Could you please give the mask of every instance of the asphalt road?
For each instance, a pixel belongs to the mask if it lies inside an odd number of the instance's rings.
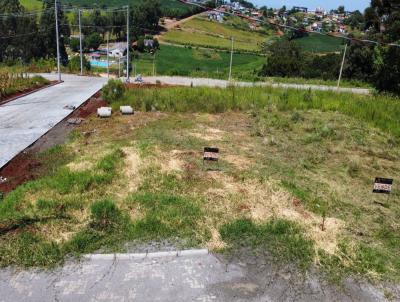
[[[317,301],[361,301],[366,302],[385,301],[384,289],[348,280],[343,287],[336,287],[323,282],[312,274],[299,274],[289,268],[277,269],[272,265],[251,260],[228,262],[203,250],[195,250],[177,255],[176,252],[145,254],[90,255],[78,263],[72,262],[52,271],[18,271],[10,269],[0,270],[0,302],[12,302],[83,301],[130,301],[147,302],[162,301],[169,302],[210,301],[235,302],[304,301],[308,302]],[[399,288],[394,288],[392,294],[395,301],[399,296]]]
[[[63,75],[64,82],[59,84],[39,91],[0,106],[0,168],[22,151],[33,143],[58,123],[70,114],[73,110],[63,107],[68,106],[73,106],[78,107],[99,90],[107,81],[107,79],[96,77],[85,77],[70,75]],[[44,74],[43,76],[51,80],[55,80],[58,78],[53,74]]]
[[[333,86],[316,85],[298,84],[274,83],[262,82],[234,82],[235,85],[243,87],[263,87],[290,88],[294,89],[307,90],[309,89],[314,90],[324,91],[341,92],[347,92],[357,94],[367,95],[371,93],[370,89],[358,88],[337,88]],[[162,83],[171,85],[192,86],[190,85],[197,86],[218,87],[225,88],[229,86],[229,81],[205,78],[192,78],[188,77],[168,76],[157,76],[153,77],[143,77],[143,81],[150,83],[156,83],[158,80]]]

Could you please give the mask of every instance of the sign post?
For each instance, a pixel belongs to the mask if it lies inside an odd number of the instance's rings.
[[[382,194],[386,194],[388,195],[388,199],[387,199],[388,201],[392,190],[393,183],[393,179],[381,178],[375,178],[374,186],[373,189],[373,193]]]
[[[219,167],[219,148],[211,147],[206,147],[204,148],[203,161],[203,167],[206,161],[211,162],[216,162],[218,165],[218,169]]]

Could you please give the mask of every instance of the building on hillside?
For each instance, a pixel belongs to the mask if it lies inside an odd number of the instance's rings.
[[[217,21],[218,22],[223,23],[225,14],[222,12],[211,11],[207,13],[208,19],[213,21]]]
[[[112,44],[109,50],[109,55],[112,57],[119,57],[119,58],[123,57],[125,52],[126,52],[127,46],[126,48],[126,43],[122,42],[120,43],[118,43]]]
[[[306,13],[308,12],[308,8],[307,7],[303,7],[295,6],[293,8],[294,11]]]

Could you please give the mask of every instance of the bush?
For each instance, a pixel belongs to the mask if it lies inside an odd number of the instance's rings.
[[[75,72],[80,71],[80,56],[75,56],[69,61],[68,66],[68,68],[70,72]],[[90,71],[91,69],[90,61],[89,63],[86,58],[83,55],[83,70],[86,71]]]
[[[126,88],[124,84],[119,80],[111,80],[102,88],[103,96],[104,100],[105,100],[109,103],[115,102],[116,101],[120,99],[124,94],[126,90]]]
[[[104,199],[106,200],[96,201],[91,207],[91,227],[95,229],[104,230],[108,230],[113,228],[118,225],[121,218],[121,213],[117,206],[114,203],[114,202],[108,199]]]

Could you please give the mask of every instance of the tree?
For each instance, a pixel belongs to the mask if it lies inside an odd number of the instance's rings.
[[[380,91],[387,91],[395,93],[400,95],[400,64],[399,60],[400,56],[400,49],[397,47],[383,47],[377,46],[374,53],[375,63],[374,68],[375,66],[374,83],[376,88]]]
[[[374,72],[374,52],[373,47],[368,47],[358,42],[352,42],[348,50],[346,58],[344,67],[343,76],[350,79],[356,79],[367,82],[371,82]]]
[[[103,40],[100,34],[96,33],[92,33],[84,39],[85,43],[85,46],[88,50],[93,49],[93,50],[97,50],[103,41]]]
[[[162,15],[161,6],[158,0],[145,0],[134,7],[133,11],[131,13],[131,21],[132,27],[131,25],[132,38],[137,38],[140,36],[144,35],[146,31],[157,31],[158,27],[159,20]]]
[[[264,65],[259,75],[270,76],[295,77],[300,75],[302,67],[303,61],[302,52],[299,46],[295,42],[284,39],[275,42],[268,48],[267,61]]]
[[[69,44],[70,47],[73,52],[78,52],[80,49],[80,42],[79,38],[71,38]]]
[[[27,14],[26,10],[21,6],[18,0],[10,0],[4,1],[0,1],[0,13],[6,15],[0,18],[0,61],[12,61],[19,60],[26,62],[39,55],[40,53],[37,43],[32,43],[30,42],[40,40],[37,25],[36,15],[32,14]]]

